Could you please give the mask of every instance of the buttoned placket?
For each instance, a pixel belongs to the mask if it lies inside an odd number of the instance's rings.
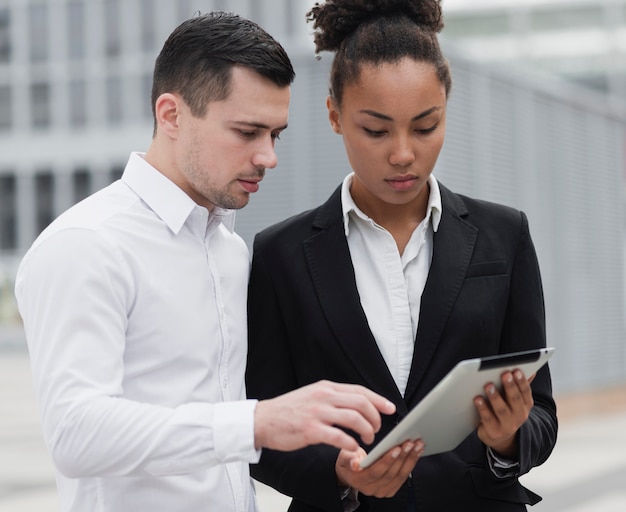
[[[211,242],[221,223],[221,215],[206,210],[198,207],[197,209],[201,214],[198,219],[199,224],[197,232],[202,233],[201,237],[215,301],[218,314],[220,337],[220,355],[218,363],[218,376],[222,401],[231,401],[235,399],[231,395],[229,377],[229,365],[231,345],[232,341],[228,331],[221,285],[221,280],[218,266],[211,248]],[[226,464],[225,467],[228,477],[236,510],[245,510],[245,494],[242,484],[242,477],[238,464]]]

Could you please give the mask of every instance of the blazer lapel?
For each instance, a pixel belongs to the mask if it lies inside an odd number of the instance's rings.
[[[386,365],[370,329],[361,305],[344,228],[339,188],[320,209],[314,223],[314,228],[320,230],[304,242],[304,251],[321,307],[340,344],[346,353],[346,359],[353,364],[369,388],[389,398],[397,404],[402,402],[402,398]]]
[[[442,216],[438,230],[434,235],[432,263],[421,300],[420,315],[412,365],[405,395],[405,401],[409,404],[412,396],[417,390],[435,353],[443,331],[461,288],[471,259],[478,233],[478,229],[463,219],[468,214],[461,199],[440,184],[442,199]]]

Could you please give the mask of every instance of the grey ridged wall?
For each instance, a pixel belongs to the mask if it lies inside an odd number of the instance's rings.
[[[624,190],[626,121],[602,106],[604,99],[559,83],[543,85],[524,76],[499,73],[449,54],[453,75],[453,88],[448,107],[447,138],[434,175],[455,191],[521,208],[527,213],[540,262],[544,286],[549,344],[558,348],[551,364],[556,392],[566,392],[626,383],[626,342],[624,284]],[[326,115],[325,101],[330,57],[323,54],[321,61],[299,55],[295,60],[298,75],[294,87],[290,125],[279,144],[279,167],[269,171],[259,194],[238,215],[238,231],[250,245],[255,233],[267,225],[323,202],[349,170],[340,137],[331,131]]]
[[[447,139],[435,175],[452,190],[522,208],[528,215],[544,280],[549,343],[559,349],[551,364],[557,393],[626,383],[625,272],[625,240],[626,113],[613,111],[608,100],[564,84],[479,66],[458,56],[452,48],[445,48],[452,66],[454,86],[449,102]],[[71,172],[81,168],[92,174],[91,190],[104,186],[126,161],[130,150],[145,150],[153,127],[146,113],[146,74],[150,73],[157,48],[143,52],[139,30],[148,12],[154,14],[155,41],[161,42],[180,20],[198,10],[229,9],[257,20],[284,43],[297,69],[289,127],[278,144],[279,167],[269,171],[260,191],[238,217],[238,231],[250,245],[255,233],[268,225],[324,201],[349,170],[340,139],[328,126],[325,103],[330,55],[315,60],[303,13],[313,2],[302,0],[126,0],[118,2],[121,27],[120,55],[111,58],[104,53],[103,0],[84,0],[88,36],[83,60],[69,62],[65,53],[67,0],[49,0],[50,60],[33,65],[28,59],[27,18],[29,3],[0,0],[0,8],[11,7],[13,61],[0,64],[0,84],[12,85],[16,100],[11,103],[15,125],[11,132],[0,133],[0,174],[16,177],[17,250],[0,251],[0,275],[3,283],[10,281],[17,262],[36,234],[36,173],[49,170],[54,174],[52,206],[56,215],[72,203]],[[31,131],[28,126],[30,77],[34,72],[51,83],[51,124],[45,131]],[[70,101],[67,84],[73,73],[86,78],[89,123],[82,130],[69,130],[66,111]],[[123,115],[118,125],[107,123],[104,104],[106,78],[123,75]],[[0,325],[0,344],[17,338],[18,321],[11,326]],[[16,318],[6,291],[13,287],[3,286],[1,318]]]

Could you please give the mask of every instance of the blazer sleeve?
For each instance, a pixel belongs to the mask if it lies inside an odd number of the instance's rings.
[[[546,345],[544,300],[539,267],[535,250],[529,231],[527,217],[521,212],[522,222],[519,241],[512,271],[510,301],[507,310],[502,339],[503,352],[508,351],[510,343],[512,351],[522,343],[531,343],[530,348]],[[534,404],[528,419],[518,432],[520,474],[524,474],[547,460],[556,442],[558,426],[555,403],[552,397],[552,390],[549,366],[545,365],[537,374],[531,385],[533,393]]]
[[[248,305],[249,348],[246,375],[247,392],[250,398],[267,399],[286,393],[303,385],[295,374],[291,360],[291,350],[286,326],[270,271],[264,261],[263,245],[258,234],[254,242],[253,256],[249,286]],[[282,493],[316,508],[331,511],[343,512],[334,466],[339,450],[325,445],[316,445],[292,452],[263,449],[259,463],[250,466],[252,476]]]

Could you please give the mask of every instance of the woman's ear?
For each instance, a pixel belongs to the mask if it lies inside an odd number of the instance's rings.
[[[326,104],[328,111],[328,115],[331,126],[334,132],[338,134],[342,134],[341,121],[341,117],[336,102],[332,96],[328,96],[326,100]]]
[[[182,98],[176,94],[168,93],[164,93],[157,98],[155,105],[155,114],[157,126],[157,131],[166,134],[170,137],[176,139],[178,136],[180,116],[181,112]]]

